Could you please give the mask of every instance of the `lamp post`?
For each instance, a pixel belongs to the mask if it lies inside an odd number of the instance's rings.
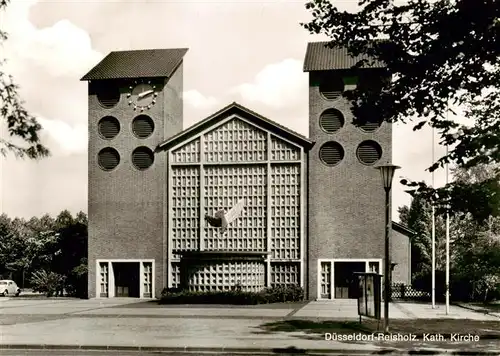
[[[401,167],[390,164],[386,164],[374,167],[380,171],[384,189],[385,191],[385,222],[386,226],[385,233],[385,261],[384,284],[384,314],[385,332],[389,332],[389,303],[391,286],[390,285],[390,271],[391,267],[390,250],[390,234],[391,230],[390,211],[390,192],[395,171]]]

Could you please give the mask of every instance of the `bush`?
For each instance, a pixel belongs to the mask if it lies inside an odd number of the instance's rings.
[[[66,291],[68,295],[72,297],[83,298],[88,298],[88,268],[86,259],[82,259],[81,264],[74,268],[68,276],[66,283]]]
[[[485,275],[480,278],[474,280],[466,275],[460,275],[456,270],[450,270],[450,300],[457,302],[488,302],[492,300],[500,299],[500,285],[497,283],[498,277],[493,277],[490,275]],[[432,283],[432,276],[430,271],[417,274],[413,279],[412,288],[429,293],[429,296],[422,299],[431,301]],[[444,302],[446,297],[445,280],[445,271],[436,271],[436,279],[435,283],[436,299],[437,302]]]
[[[265,289],[259,292],[245,292],[238,288],[230,291],[210,291],[206,292],[188,291],[182,291],[178,289],[169,289],[165,288],[162,292],[160,300],[160,304],[215,304],[238,305],[250,305],[300,301],[304,299],[304,290],[299,286],[294,285],[290,286],[282,286]]]
[[[33,273],[33,274],[30,280],[33,291],[43,293],[48,297],[53,296],[56,292],[61,291],[64,287],[65,277],[57,273],[51,272],[45,270],[41,270]]]

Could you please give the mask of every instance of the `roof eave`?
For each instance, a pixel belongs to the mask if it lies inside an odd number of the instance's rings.
[[[109,57],[113,53],[117,51],[112,51],[83,76],[80,81],[103,80],[118,79],[134,79],[138,77],[124,77],[122,76],[118,77],[112,76],[114,77],[105,77],[93,78],[92,75],[94,70]],[[176,48],[176,50],[184,51],[178,62],[173,66],[171,71],[168,73],[160,75],[149,75],[148,78],[168,78],[172,76],[172,75],[178,68],[183,62],[185,56],[189,50],[189,48]]]
[[[404,225],[401,224],[394,221],[392,223],[392,228],[397,231],[399,230],[399,231],[408,236],[414,236],[418,234]]]

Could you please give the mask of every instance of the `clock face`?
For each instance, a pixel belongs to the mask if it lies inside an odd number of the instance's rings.
[[[138,110],[143,111],[151,108],[156,102],[156,98],[158,95],[155,90],[155,86],[148,82],[139,82],[135,81],[135,86],[130,86],[131,91],[128,95],[129,99],[129,105],[133,106],[134,110]]]

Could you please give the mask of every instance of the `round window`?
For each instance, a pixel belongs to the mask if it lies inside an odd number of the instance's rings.
[[[382,148],[378,143],[374,141],[369,140],[363,142],[358,146],[357,151],[357,156],[360,162],[367,165],[372,165],[377,162],[381,158],[382,154]]]
[[[118,120],[114,117],[110,116],[106,116],[99,121],[98,125],[98,129],[99,133],[103,138],[108,139],[112,139],[117,136],[120,130],[120,125]]]
[[[153,132],[154,130],[154,122],[149,116],[145,115],[140,115],[135,118],[134,119],[132,123],[132,129],[135,136],[142,139],[149,137]]]
[[[344,156],[344,149],[339,143],[331,141],[332,142],[327,142],[321,146],[319,153],[320,158],[322,162],[328,166],[335,166],[343,160]]]
[[[373,132],[375,131],[381,126],[382,122],[380,121],[369,121],[359,126],[359,128],[365,132]]]
[[[327,109],[321,114],[320,119],[320,125],[323,130],[328,133],[334,133],[344,126],[344,118],[342,114],[339,110],[335,109]]]
[[[102,169],[108,171],[115,169],[118,165],[120,161],[120,156],[117,150],[113,148],[109,147],[105,148],[103,148],[98,154],[98,163],[101,168]]]
[[[132,154],[132,162],[135,168],[139,170],[144,170],[148,168],[153,164],[154,160],[154,154],[153,152],[150,148],[142,146],[144,147],[139,147],[134,150]]]
[[[329,75],[324,78],[321,83],[319,87],[320,92],[325,99],[330,100],[334,100],[340,97],[344,90],[344,83],[341,77]]]
[[[115,106],[119,102],[120,98],[120,92],[118,87],[116,84],[108,83],[99,83],[97,89],[97,98],[99,102],[103,107],[107,108],[111,108]]]

